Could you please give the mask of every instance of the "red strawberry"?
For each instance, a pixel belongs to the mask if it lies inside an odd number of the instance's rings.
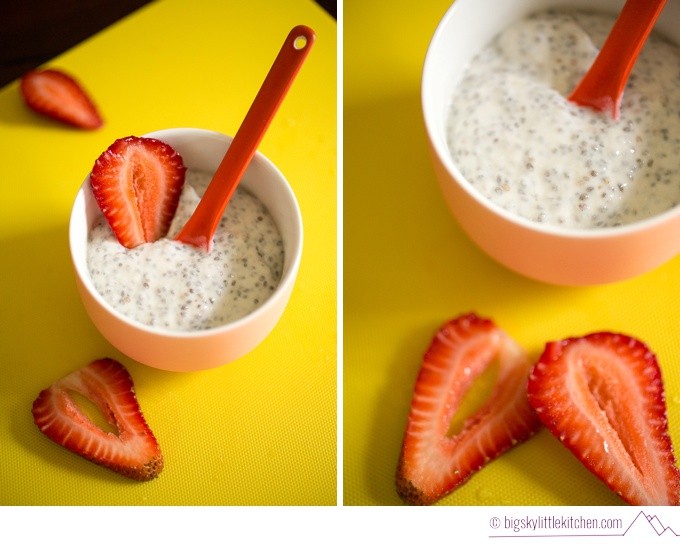
[[[71,76],[59,70],[51,69],[30,71],[21,78],[20,87],[23,98],[28,107],[38,113],[68,124],[85,129],[96,129],[103,125],[103,121],[95,105],[77,81]]]
[[[530,364],[522,349],[490,320],[468,313],[445,324],[438,332],[425,355],[417,380],[397,471],[397,491],[405,502],[418,505],[426,505],[437,501],[468,480],[475,472],[513,446],[525,440],[538,430],[540,422],[527,401],[526,386]],[[499,366],[493,391],[483,407],[465,421],[462,431],[453,436],[448,436],[451,419],[459,407],[462,399],[477,378],[497,359]]]
[[[530,402],[547,428],[591,471],[627,502],[634,505],[678,505],[680,490],[680,473],[676,467],[668,427],[662,377],[655,355],[639,340],[620,334],[601,332],[549,343],[531,373],[528,389]]]
[[[159,475],[163,467],[163,458],[159,447],[140,410],[130,375],[120,363],[111,359],[100,359],[68,375],[41,392],[33,404],[34,421],[40,430],[53,441],[91,461],[136,480],[149,480]],[[117,434],[106,432],[92,422],[81,410],[68,392],[77,392],[92,401],[106,417],[110,424],[119,429]]]
[[[186,169],[181,156],[169,145],[156,139],[131,136],[115,141],[95,162],[90,178],[91,189],[99,206],[120,243],[128,249],[147,242],[153,242],[166,235],[175,214],[184,182]]]

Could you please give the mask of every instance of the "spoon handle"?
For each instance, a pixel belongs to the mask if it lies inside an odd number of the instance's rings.
[[[613,119],[618,119],[623,91],[636,60],[667,0],[627,0],[608,37],[591,67],[569,97],[569,100],[583,106],[610,113]]]
[[[285,41],[261,87],[195,211],[175,238],[179,241],[210,250],[214,232],[227,205],[240,180],[308,54],[315,39],[315,32],[302,24],[292,29]]]

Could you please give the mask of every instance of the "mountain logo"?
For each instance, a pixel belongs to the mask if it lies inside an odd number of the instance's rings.
[[[628,528],[624,532],[621,536],[640,538],[638,539],[648,538],[655,535],[662,538],[662,541],[680,536],[675,530],[670,527],[663,524],[656,515],[647,515],[641,510]]]

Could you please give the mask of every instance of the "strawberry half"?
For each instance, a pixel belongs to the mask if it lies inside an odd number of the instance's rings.
[[[680,474],[676,467],[668,427],[662,377],[655,355],[639,340],[620,334],[601,332],[549,343],[531,373],[528,389],[529,401],[547,428],[591,471],[631,505],[678,505],[680,490]]]
[[[129,249],[147,242],[153,242],[166,235],[176,211],[184,182],[186,169],[181,156],[169,145],[157,139],[131,136],[115,141],[96,161],[90,176],[90,183],[95,199],[120,243]]]
[[[526,389],[530,364],[523,350],[490,320],[468,313],[448,322],[438,331],[425,355],[416,383],[396,477],[397,492],[409,504],[426,505],[437,501],[467,481],[475,472],[513,446],[527,439],[539,429],[540,422],[528,403]],[[464,396],[476,380],[494,361],[498,361],[498,372],[490,397],[478,411],[464,422],[462,430],[454,436],[448,436],[450,423]]]
[[[28,107],[37,113],[76,127],[90,130],[99,128],[103,125],[103,121],[94,103],[78,82],[71,76],[59,70],[52,69],[30,71],[21,78],[20,85],[21,94]]]
[[[58,444],[89,460],[133,479],[142,481],[152,479],[159,475],[163,468],[163,458],[159,447],[141,412],[134,390],[133,382],[127,370],[117,361],[110,359],[99,359],[59,380],[41,392],[33,404],[32,413],[36,424],[42,433]],[[72,391],[81,394],[96,405],[111,425],[117,428],[118,434],[106,432],[92,422],[68,393]]]

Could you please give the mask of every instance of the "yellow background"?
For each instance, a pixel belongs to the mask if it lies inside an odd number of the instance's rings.
[[[397,505],[394,477],[414,383],[424,352],[437,328],[446,320],[469,310],[491,317],[536,358],[547,341],[599,330],[621,331],[643,339],[658,354],[665,381],[671,434],[675,444],[680,446],[680,257],[635,280],[604,286],[577,288],[550,286],[520,277],[488,258],[463,233],[444,205],[430,164],[420,107],[420,76],[429,39],[451,2],[445,0],[414,3],[403,1],[393,3],[349,1],[344,4],[344,254],[343,488],[345,505]],[[572,456],[545,430],[492,463],[439,504],[454,505],[614,505],[623,503]]]
[[[336,451],[336,316],[337,76],[336,21],[310,0],[227,2],[219,0],[164,0],[155,2],[48,63],[75,74],[100,107],[107,124],[97,132],[82,132],[39,117],[22,106],[17,81],[0,90],[0,140],[2,195],[0,202],[0,448],[0,505],[67,505],[336,504]],[[88,320],[77,294],[68,253],[67,227],[74,195],[99,154],[119,137],[173,127],[199,127],[234,135],[291,27],[305,23],[317,32],[317,41],[260,147],[288,178],[300,203],[304,225],[304,250],[299,276],[289,305],[272,335],[249,355],[220,369],[178,375],[149,368],[123,357],[104,340]],[[47,440],[32,423],[31,404],[42,388],[94,359],[107,356],[119,359],[132,373],[141,407],[164,452],[166,468],[157,480],[140,485],[78,457]]]
[[[0,201],[0,412],[0,504],[334,504],[336,496],[336,62],[336,24],[330,17],[309,0],[243,2],[159,0],[49,63],[73,72],[97,100],[107,124],[97,132],[80,132],[37,117],[22,106],[16,82],[0,90],[0,131],[3,195]],[[430,167],[420,109],[420,74],[428,41],[450,1],[385,2],[352,0],[344,4],[344,169],[343,480],[345,504],[397,505],[394,476],[413,385],[424,350],[441,322],[470,309],[491,317],[536,357],[546,341],[598,330],[615,330],[641,337],[659,355],[665,379],[672,439],[680,442],[679,297],[680,258],[640,278],[607,286],[575,289],[545,285],[515,275],[487,257],[467,239],[445,207]],[[305,23],[317,31],[317,42],[260,148],[287,175],[301,204],[305,229],[305,247],[299,278],[284,316],[270,337],[251,354],[223,368],[192,374],[174,374],[147,368],[116,353],[91,325],[77,296],[68,255],[67,224],[73,197],[96,157],[117,137],[183,125],[234,134],[290,27]],[[119,358],[132,373],[143,410],[165,453],[166,469],[158,480],[142,484],[119,477],[52,444],[33,425],[29,407],[42,387],[102,355]],[[440,504],[483,505],[621,504],[617,498],[544,431],[488,466]]]

